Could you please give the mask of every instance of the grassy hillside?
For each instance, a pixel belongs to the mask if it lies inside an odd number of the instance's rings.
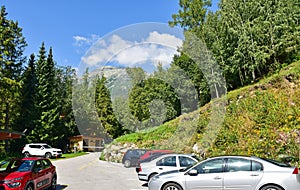
[[[300,62],[296,62],[279,71],[279,73],[264,79],[255,84],[234,91],[228,92],[227,96],[206,105],[193,113],[183,115],[161,126],[132,134],[123,136],[115,140],[114,143],[120,142],[121,143],[132,142],[140,147],[172,149],[178,152],[192,153],[195,142],[199,146],[198,153],[207,156],[230,154],[254,155],[278,159],[283,156],[288,156],[293,158],[292,163],[298,163],[300,150]],[[217,118],[218,112],[212,111],[213,105],[218,105],[218,100],[220,107],[224,106],[225,117],[220,126],[211,118]]]

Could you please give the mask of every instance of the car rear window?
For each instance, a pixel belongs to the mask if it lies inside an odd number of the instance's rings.
[[[291,165],[287,163],[285,163],[271,159],[265,158],[260,158],[275,165],[282,167],[291,167]]]

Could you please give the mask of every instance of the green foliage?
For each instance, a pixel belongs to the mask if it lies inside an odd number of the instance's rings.
[[[1,128],[8,129],[12,129],[16,121],[18,116],[19,110],[21,79],[22,65],[25,61],[25,57],[23,55],[23,51],[27,44],[26,43],[22,33],[22,29],[18,26],[18,22],[13,21],[6,18],[7,14],[6,12],[6,8],[2,5],[0,15],[0,124]],[[6,140],[6,148],[8,148],[8,143]]]
[[[179,4],[181,8],[177,14],[173,15],[173,21],[169,21],[172,26],[179,25],[187,31],[194,33],[199,39],[203,40],[217,62],[224,72],[228,89],[232,90],[254,82],[260,78],[267,75],[270,72],[276,72],[286,64],[296,60],[299,54],[300,29],[299,24],[300,6],[299,2],[293,0],[271,1],[265,0],[261,1],[249,0],[251,1],[235,0],[220,1],[219,5],[220,9],[213,13],[206,10],[210,1],[186,1],[182,0]],[[193,43],[186,41],[185,43],[189,46]]]
[[[180,25],[183,28],[187,30],[197,30],[199,26],[202,26],[205,21],[206,13],[207,15],[207,10],[211,5],[211,0],[180,0],[178,5],[182,8],[178,11],[178,14],[173,14],[172,16],[173,20],[168,23],[172,26]]]
[[[180,114],[180,103],[177,95],[172,87],[164,82],[158,79],[150,77],[135,86],[132,90],[129,97],[129,106],[132,111],[134,116],[140,121],[150,120],[150,124],[148,125],[153,126],[151,123],[159,123],[159,124],[163,122],[174,118]]]
[[[118,121],[114,113],[110,94],[109,90],[105,87],[106,79],[102,74],[101,78],[98,76],[96,76],[96,88],[95,97],[96,107],[99,119],[101,123],[101,124],[108,134],[115,138],[119,136],[123,135],[124,131],[122,127]]]
[[[153,148],[169,138],[170,134],[173,134],[176,130],[176,125],[173,124],[178,122],[178,120],[174,120],[171,122],[167,122],[164,124],[160,126],[130,134],[124,135],[114,140],[114,143],[120,142],[124,143],[125,142],[132,142],[136,144],[140,147]]]
[[[62,138],[63,135],[60,130],[59,123],[60,110],[58,98],[58,83],[55,64],[53,59],[52,48],[50,48],[47,58],[46,57],[44,43],[40,49],[39,59],[37,63],[38,78],[38,92],[37,90],[38,98],[39,122],[37,126],[31,131],[32,137],[37,141],[46,142],[52,145],[59,139]]]
[[[206,157],[227,154],[238,155],[252,155],[280,159],[284,156],[288,156],[292,158],[292,164],[299,164],[300,120],[300,94],[298,87],[300,84],[300,62],[296,62],[284,68],[281,72],[272,76],[262,80],[258,83],[236,90],[232,91],[227,94],[228,105],[226,107],[226,115],[217,137],[206,151],[205,153]],[[136,144],[140,147],[155,148],[170,148],[178,152],[191,153],[193,144],[197,143],[200,149],[205,149],[203,138],[205,138],[208,123],[212,117],[211,102],[199,109],[199,111],[183,115],[156,128],[127,135],[118,138],[113,142],[132,142]],[[180,137],[182,133],[187,131],[188,127],[195,128],[194,132],[184,138]],[[167,146],[171,144],[175,146]]]
[[[104,137],[102,138],[107,139],[107,134],[104,128],[99,121],[99,117],[97,113],[95,113],[95,86],[95,82],[91,81],[88,70],[87,68],[83,76],[77,77],[73,84],[72,97],[73,109],[74,115],[76,119],[76,123],[79,131],[82,135],[89,136]]]

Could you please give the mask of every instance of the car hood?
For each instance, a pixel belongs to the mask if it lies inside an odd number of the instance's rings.
[[[3,180],[8,180],[21,177],[27,174],[28,173],[30,172],[10,172],[2,171],[4,172],[0,172],[0,178],[1,182]]]
[[[170,170],[172,171],[168,171],[160,173],[159,176],[160,177],[164,178],[165,177],[169,177],[167,178],[172,177],[182,175],[180,174],[184,172],[180,172],[179,170]]]
[[[63,151],[61,149],[55,148],[49,148],[53,151]]]

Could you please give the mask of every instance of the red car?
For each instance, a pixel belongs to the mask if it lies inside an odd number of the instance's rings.
[[[57,177],[56,171],[56,167],[53,165],[49,159],[40,157],[30,157],[28,158],[16,158],[4,161],[0,164],[0,190],[40,190],[49,188],[52,189],[56,189]]]
[[[159,150],[149,150],[144,154],[141,156],[139,160],[140,160],[140,161],[145,159],[149,157],[154,155],[158,155],[161,154],[159,155],[173,153],[173,151],[171,150],[161,150],[157,149]]]

